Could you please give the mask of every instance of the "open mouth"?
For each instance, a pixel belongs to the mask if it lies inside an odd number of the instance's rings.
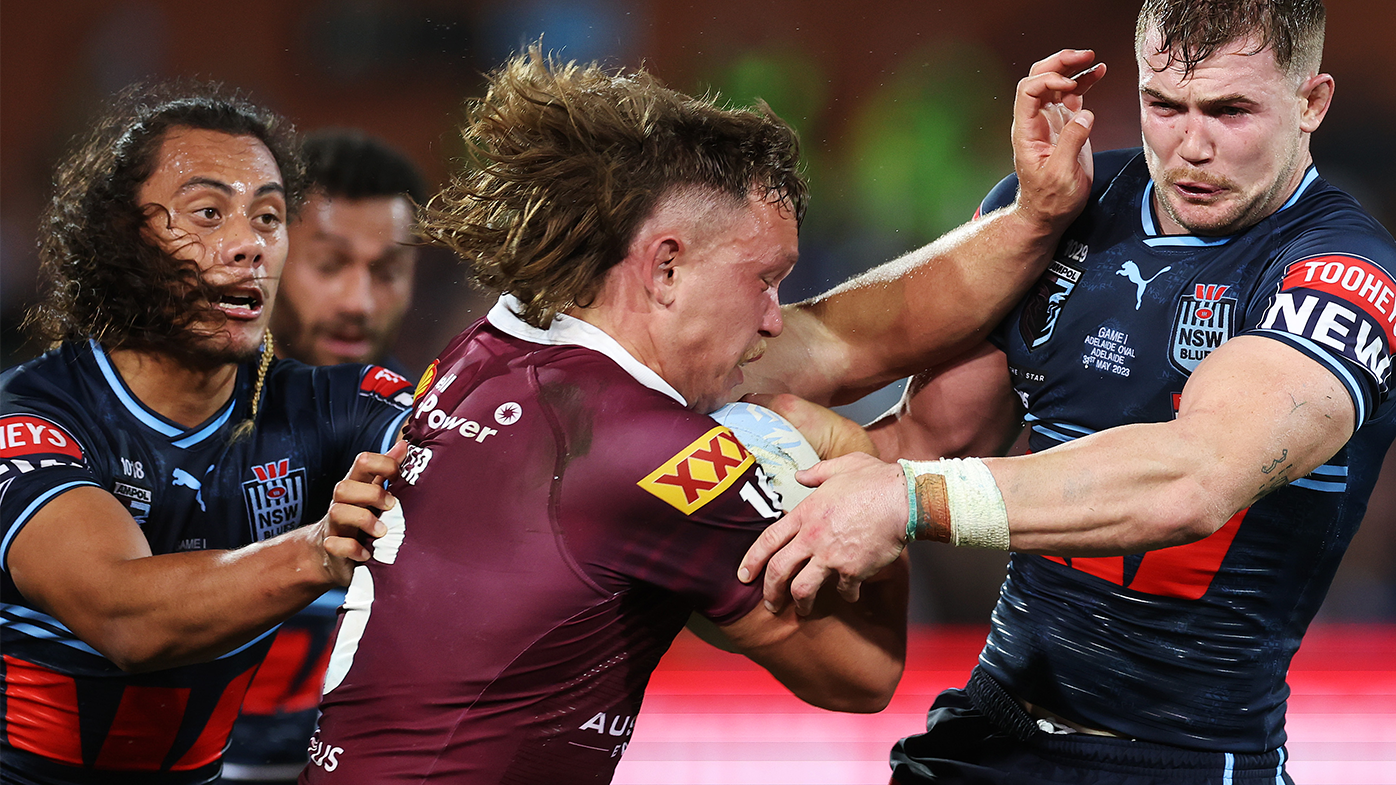
[[[223,290],[216,303],[216,307],[231,319],[255,319],[261,314],[264,304],[264,296],[260,289],[253,287],[237,287]]]

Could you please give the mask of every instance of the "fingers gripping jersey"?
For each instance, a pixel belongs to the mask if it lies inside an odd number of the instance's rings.
[[[257,427],[251,437],[230,444],[230,432],[249,412],[254,368],[241,367],[233,399],[207,422],[194,428],[180,427],[141,405],[117,374],[102,349],[93,343],[65,345],[0,377],[0,636],[4,694],[0,707],[0,767],[6,776],[67,783],[115,781],[121,772],[152,783],[196,783],[213,778],[246,687],[269,644],[270,633],[212,662],[137,675],[125,674],[20,594],[10,574],[8,558],[14,538],[48,501],[75,487],[95,486],[111,493],[139,524],[154,554],[241,547],[321,518],[334,486],[361,450],[386,450],[405,415],[411,386],[400,376],[362,365],[315,370],[291,361],[275,362],[268,373]]]
[[[322,719],[304,782],[574,783],[608,781],[632,732],[649,675],[693,609],[723,625],[743,617],[759,601],[760,586],[743,586],[733,577],[742,555],[779,508],[758,478],[754,461],[725,427],[685,409],[675,391],[594,327],[561,316],[548,332],[533,330],[499,306],[445,351],[421,382],[408,430],[411,451],[393,491],[401,503],[371,562],[355,571],[327,677]]]
[[[1068,230],[1040,284],[1001,325],[993,339],[1007,354],[1015,390],[1026,407],[1034,452],[1117,425],[1171,420],[1189,374],[1221,343],[1239,335],[1262,336],[1285,343],[1327,368],[1348,389],[1359,428],[1347,445],[1325,465],[1260,500],[1203,541],[1127,557],[1059,559],[1014,554],[981,663],[1015,695],[1079,722],[1151,741],[1222,752],[1262,753],[1284,743],[1285,672],[1361,518],[1393,431],[1393,406],[1388,400],[1396,306],[1396,250],[1390,236],[1348,196],[1309,171],[1298,191],[1281,209],[1242,233],[1224,237],[1161,235],[1154,216],[1147,169],[1138,150],[1098,154],[1096,180],[1087,210]],[[984,213],[1011,201],[1015,185],[1010,178],[982,205]]]

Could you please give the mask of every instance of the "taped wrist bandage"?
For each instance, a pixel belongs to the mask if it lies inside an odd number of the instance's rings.
[[[1004,500],[991,472],[979,458],[930,461],[898,461],[906,476],[910,513],[907,525],[907,540],[931,540],[961,546],[1005,550],[1009,549],[1009,528]]]

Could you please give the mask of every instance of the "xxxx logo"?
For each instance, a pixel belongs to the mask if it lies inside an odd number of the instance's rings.
[[[691,514],[721,494],[755,461],[728,428],[719,425],[703,435],[637,483],[640,487],[663,500],[686,514]]]

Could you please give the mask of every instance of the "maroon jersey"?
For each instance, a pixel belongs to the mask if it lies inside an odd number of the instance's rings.
[[[607,783],[629,739],[650,673],[693,610],[724,625],[745,616],[760,599],[760,584],[742,585],[734,577],[739,561],[778,506],[755,462],[727,428],[686,408],[680,395],[601,331],[580,320],[560,317],[544,332],[514,317],[507,297],[484,319],[454,341],[420,382],[407,434],[412,447],[393,490],[401,504],[382,518],[391,527],[349,589],[322,702],[323,715],[302,782]]]

